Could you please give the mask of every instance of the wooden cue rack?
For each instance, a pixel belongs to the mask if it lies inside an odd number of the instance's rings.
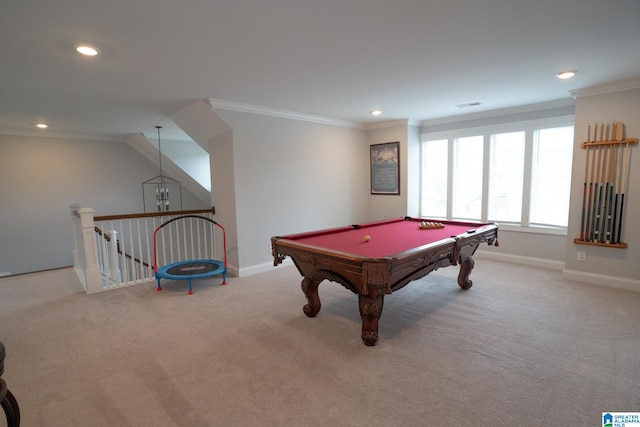
[[[621,240],[622,220],[624,212],[624,199],[629,178],[631,146],[639,143],[637,138],[622,138],[623,124],[614,122],[609,135],[609,123],[604,134],[604,123],[601,124],[599,137],[597,122],[592,137],[590,124],[587,132],[589,141],[581,143],[581,148],[587,150],[585,165],[585,174],[580,237],[574,239],[574,244],[626,249],[629,245]]]

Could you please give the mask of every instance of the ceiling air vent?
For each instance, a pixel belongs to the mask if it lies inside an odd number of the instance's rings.
[[[466,108],[481,105],[481,102],[477,101],[473,101],[475,102],[472,102],[460,104],[455,105],[455,107],[460,108]]]

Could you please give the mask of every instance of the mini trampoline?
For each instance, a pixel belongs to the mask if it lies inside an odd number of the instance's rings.
[[[176,217],[165,222],[159,226],[154,231],[154,270],[157,281],[157,291],[162,291],[161,279],[178,280],[188,280],[189,289],[188,294],[193,294],[192,284],[192,280],[211,277],[222,274],[223,283],[221,284],[226,285],[227,262],[226,249],[226,233],[223,227],[214,220],[204,217],[196,215],[185,215]],[[223,243],[224,260],[208,259],[190,259],[173,262],[163,266],[158,266],[158,258],[159,254],[158,245],[158,237],[167,225],[188,219],[198,222],[205,221],[204,225],[196,224],[196,230],[205,234],[206,225],[214,225],[222,231]],[[190,252],[190,256],[196,253],[193,248],[195,245],[193,240],[188,241],[184,237],[187,227],[183,224],[182,231],[184,236],[179,236],[180,232],[180,227],[176,226],[173,230],[169,227],[167,228],[169,236],[167,240],[176,247],[180,246],[180,241],[182,241],[185,253]],[[211,236],[211,253],[213,253],[213,239]],[[193,232],[193,224],[190,224],[188,228]],[[178,248],[176,252],[180,252]]]

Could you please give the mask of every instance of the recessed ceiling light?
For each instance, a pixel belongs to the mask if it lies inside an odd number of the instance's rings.
[[[556,74],[556,77],[560,79],[569,79],[575,76],[577,72],[576,70],[565,70],[567,71],[563,71]]]
[[[370,113],[374,116],[378,116],[382,114],[382,112],[383,111],[375,109],[377,110],[370,111],[372,112]]]
[[[76,47],[76,51],[86,56],[95,56],[98,54],[98,50],[95,48],[91,46],[87,45],[81,45]]]
[[[48,125],[44,123],[39,123],[35,125],[37,126],[35,127],[41,128],[39,129],[44,129],[48,128]]]

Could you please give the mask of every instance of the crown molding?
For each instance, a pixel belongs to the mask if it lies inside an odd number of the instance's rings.
[[[413,119],[407,118],[405,119],[401,119],[393,120],[378,122],[367,123],[365,126],[366,130],[374,130],[399,126],[421,126],[421,121]]]
[[[480,112],[461,115],[450,116],[436,119],[425,120],[421,122],[421,126],[432,126],[459,122],[471,120],[483,119],[531,112],[566,107],[571,107],[575,106],[575,100],[572,98],[568,98],[558,100],[540,103],[512,107],[500,109],[484,111]]]
[[[208,101],[212,108],[249,113],[274,117],[318,123],[358,129],[365,129],[365,126],[360,123],[320,116],[311,115],[302,113],[259,106],[209,98]]]
[[[636,89],[640,88],[640,77],[628,80],[620,81],[606,84],[583,88],[569,91],[574,98],[579,98],[597,95],[601,95],[611,93],[623,91]]]
[[[256,114],[289,119],[305,121],[364,130],[372,130],[392,127],[405,125],[414,126],[421,126],[421,121],[413,119],[402,119],[379,122],[362,123],[319,116],[272,108],[210,98],[208,101],[212,108]]]

